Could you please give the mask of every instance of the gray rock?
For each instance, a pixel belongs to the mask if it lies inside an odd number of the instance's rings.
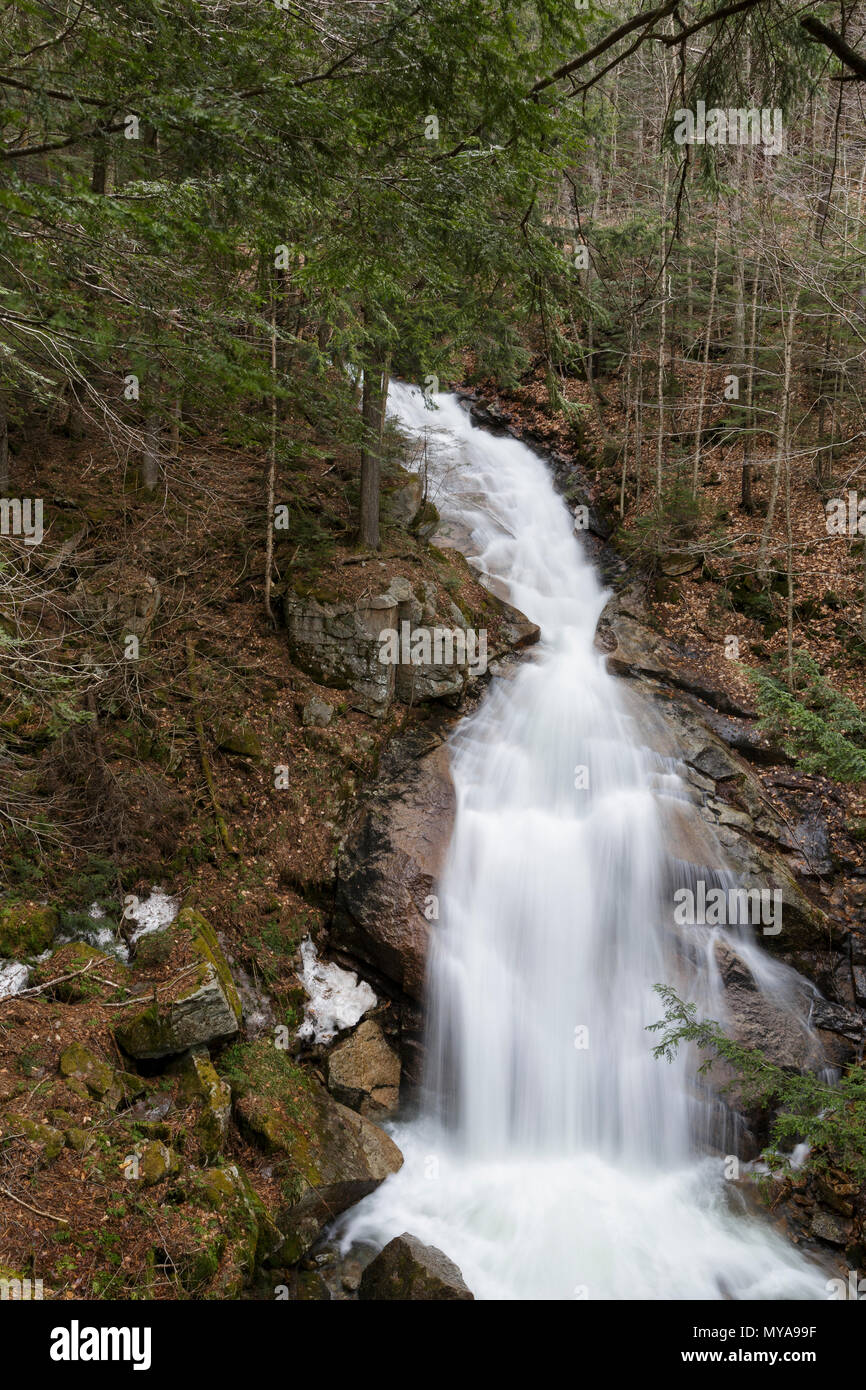
[[[282,1185],[283,1201],[275,1219],[284,1241],[274,1263],[294,1264],[307,1253],[325,1226],[344,1210],[362,1199],[402,1166],[402,1154],[387,1134],[371,1121],[332,1099],[317,1083],[309,1081],[302,1102],[303,1124],[278,1104],[278,1094],[250,1092],[237,1101],[234,1114],[245,1137],[267,1153],[283,1160],[287,1179]]]
[[[416,517],[423,503],[423,482],[421,476],[399,468],[397,486],[383,492],[385,516],[394,523],[408,529]]]
[[[811,1232],[814,1237],[835,1246],[846,1246],[851,1238],[851,1222],[844,1219],[826,1210],[817,1210],[814,1215],[811,1224]]]
[[[466,1285],[459,1269],[443,1252],[434,1247],[425,1245],[409,1233],[404,1233],[388,1243],[364,1271],[359,1288],[359,1299],[366,1301],[390,1300],[407,1301],[474,1301],[474,1296]]]
[[[749,1048],[759,1048],[771,1062],[786,1069],[801,1071],[824,1061],[822,1049],[808,1029],[804,1016],[800,1017],[789,1007],[778,1007],[765,995],[761,994],[748,967],[727,942],[717,941],[715,949],[716,959],[725,988],[725,1002],[729,1015],[724,1030],[737,1041]]]
[[[864,1019],[856,1011],[840,1004],[821,999],[814,1001],[812,1012],[812,1023],[817,1028],[840,1035],[854,1042],[860,1042],[864,1036]]]
[[[313,696],[302,709],[302,722],[304,726],[322,728],[327,727],[331,723],[334,712],[333,706],[315,696]]]

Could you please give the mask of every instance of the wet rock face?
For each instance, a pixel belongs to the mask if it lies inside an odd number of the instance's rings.
[[[330,939],[382,974],[401,991],[418,1000],[422,995],[429,936],[436,911],[436,886],[444,864],[453,825],[455,801],[447,748],[442,742],[420,734],[401,742],[406,755],[388,777],[388,770],[349,829],[338,864],[336,917]]]
[[[358,1295],[360,1300],[441,1301],[474,1301],[474,1296],[466,1285],[458,1267],[436,1247],[426,1246],[409,1233],[404,1233],[387,1244],[380,1253],[366,1268],[361,1279]]]
[[[783,1068],[800,1071],[820,1065],[823,1060],[823,1050],[801,1018],[787,1008],[774,1005],[759,989],[748,967],[728,942],[718,941],[715,947],[716,958],[725,991],[725,1003],[730,1016],[725,1029],[733,1039],[750,1048],[760,1048],[771,1062]]]
[[[818,985],[828,999],[815,1001],[812,1020],[833,1063],[843,1062],[866,1033],[866,1016],[859,1007],[866,984],[866,939],[858,929],[858,884],[862,884],[863,862],[844,832],[844,808],[829,781],[800,774],[757,728],[753,712],[737,705],[723,692],[710,688],[702,673],[692,671],[682,652],[647,627],[639,596],[628,592],[610,601],[600,621],[597,644],[616,671],[627,678],[627,690],[647,744],[675,764],[686,786],[686,801],[659,797],[669,848],[684,869],[733,872],[738,888],[778,890],[781,895],[780,930],[759,934],[760,944]],[[728,961],[726,966],[728,997],[747,1038],[761,1046],[761,1031],[784,1065],[798,1066],[796,1039],[784,1036],[771,1020],[757,1020],[754,993]],[[784,793],[786,814],[776,811],[769,793],[779,787]],[[853,875],[843,890],[839,882],[840,868]]]
[[[373,1020],[364,1020],[347,1039],[339,1044],[328,1055],[328,1087],[332,1095],[342,1103],[369,1117],[383,1116],[395,1110],[398,1105],[401,1069],[400,1059],[387,1042],[380,1026]]]

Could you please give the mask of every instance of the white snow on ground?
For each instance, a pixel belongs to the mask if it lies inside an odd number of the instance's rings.
[[[0,962],[0,998],[16,994],[25,988],[30,975],[30,968],[25,964],[14,961]]]
[[[158,886],[153,886],[147,899],[137,900],[126,909],[124,914],[127,921],[135,922],[136,926],[130,937],[130,941],[134,942],[144,935],[165,929],[175,920],[179,911],[179,899],[165,893]]]
[[[298,1031],[297,1038],[317,1042],[329,1042],[338,1031],[354,1026],[377,1001],[372,989],[365,981],[359,981],[355,972],[345,970],[333,964],[319,962],[313,941],[309,938],[301,944],[302,971],[299,977],[309,997],[305,1010],[305,1019]]]

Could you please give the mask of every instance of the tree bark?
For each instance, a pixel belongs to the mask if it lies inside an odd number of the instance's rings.
[[[795,293],[786,320],[783,313],[782,320],[784,338],[783,381],[776,444],[776,451],[767,514],[759,548],[758,569],[765,583],[769,576],[767,557],[770,538],[772,531],[781,472],[783,465],[787,465],[789,450],[789,429],[793,344],[797,307],[797,297]]]
[[[276,294],[272,287],[271,307],[270,360],[271,383],[272,383],[270,406],[270,437],[268,453],[267,517],[264,605],[266,613],[272,624],[276,626],[271,606],[272,573],[273,565],[276,455],[277,415],[276,381],[277,373]]]
[[[748,515],[754,513],[754,502],[752,490],[753,468],[748,459],[754,444],[755,431],[754,390],[757,314],[761,267],[760,258],[755,264],[750,316],[749,344],[747,370],[746,404],[747,410],[746,420],[748,433],[743,468],[741,491],[741,506]]]
[[[359,540],[361,545],[373,549],[379,549],[379,520],[381,477],[381,453],[390,364],[388,358],[378,365],[367,364],[364,369],[362,400],[363,439],[361,457],[361,486]]]
[[[715,225],[713,268],[705,334],[701,377],[700,381],[693,465],[692,490],[694,497],[698,494],[701,457],[701,440],[709,370],[709,358],[713,323],[715,315],[719,260],[719,220]]]
[[[0,496],[6,496],[9,488],[9,462],[8,439],[8,422],[4,403],[0,399]]]
[[[153,494],[157,489],[159,482],[159,416],[155,413],[149,413],[146,418],[144,426],[144,440],[142,452],[141,479],[143,490],[149,494]]]

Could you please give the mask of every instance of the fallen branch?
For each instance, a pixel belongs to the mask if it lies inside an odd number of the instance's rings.
[[[55,1215],[42,1210],[30,1205],[18,1197],[10,1191],[2,1184],[0,1184],[0,1192],[32,1213],[63,1224],[69,1224],[68,1219],[64,1217]]]

